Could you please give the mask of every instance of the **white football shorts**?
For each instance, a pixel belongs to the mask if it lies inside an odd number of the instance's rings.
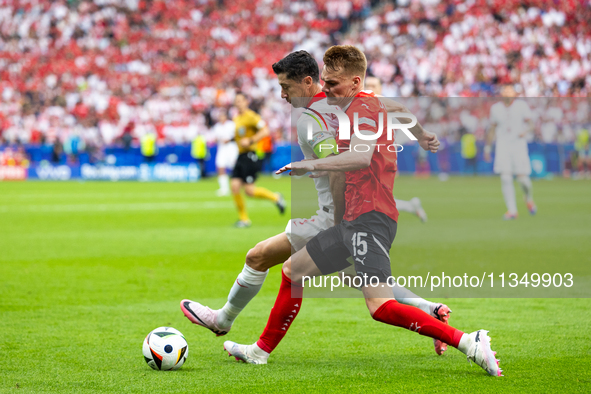
[[[530,175],[532,171],[530,159],[528,152],[528,148],[526,143],[517,142],[517,143],[497,145],[495,152],[494,171],[496,174],[509,173],[515,175]]]
[[[223,145],[219,146],[216,154],[215,162],[216,168],[220,168],[233,169],[236,163],[238,155],[238,148],[235,142],[231,142]]]
[[[334,224],[334,218],[333,213],[330,213],[319,210],[317,214],[308,219],[291,219],[287,224],[285,231],[288,239],[295,251],[299,251],[301,249],[315,236],[320,232],[333,226]]]

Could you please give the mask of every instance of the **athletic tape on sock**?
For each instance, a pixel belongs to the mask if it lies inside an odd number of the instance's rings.
[[[263,272],[255,270],[246,264],[243,269],[243,270],[239,276],[242,280],[248,284],[253,285],[261,285],[265,280],[268,274],[269,270]]]

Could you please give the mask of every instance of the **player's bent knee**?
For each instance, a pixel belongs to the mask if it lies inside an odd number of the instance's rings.
[[[258,271],[263,272],[279,263],[272,258],[274,257],[269,255],[270,251],[265,241],[258,243],[255,247],[249,250],[246,256],[246,264],[250,267]]]
[[[266,248],[259,243],[253,248],[249,250],[246,256],[246,264],[250,267],[256,270],[261,272],[265,271],[271,267],[266,266],[268,265],[268,260],[265,255],[264,250]]]
[[[245,188],[245,194],[250,197],[253,197],[255,193],[254,194],[255,188],[253,185],[246,185]]]
[[[254,246],[256,247],[250,249],[247,253],[246,258],[246,264],[250,267],[256,270],[258,270],[258,268],[260,261],[257,251],[257,246]]]
[[[289,278],[291,279],[291,273],[292,275],[291,268],[291,258],[290,258],[283,264],[282,269],[283,273]]]

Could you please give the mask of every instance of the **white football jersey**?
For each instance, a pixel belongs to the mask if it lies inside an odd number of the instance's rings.
[[[502,102],[495,103],[491,108],[490,113],[490,119],[491,125],[496,125],[496,134],[497,146],[502,146],[526,142],[526,136],[521,137],[527,130],[527,121],[532,119],[533,115],[531,109],[525,101],[520,99],[515,99],[511,105],[507,106]]]
[[[215,138],[218,142],[218,147],[224,146],[224,141],[228,141],[232,140],[235,136],[235,129],[236,127],[234,121],[228,120],[223,123],[219,122],[215,124],[212,130],[215,136]]]
[[[316,96],[308,107],[305,107],[303,112],[297,120],[297,125],[298,143],[304,155],[305,159],[314,159],[314,147],[326,140],[332,138],[336,139],[336,132],[339,126],[337,117],[333,114],[327,112],[327,110],[336,110],[340,111],[340,107],[328,105],[326,97],[320,98]],[[330,190],[328,176],[313,179],[318,193],[318,203],[320,208],[325,207],[332,210],[334,207],[333,199]],[[308,125],[311,125],[312,139],[308,139]]]

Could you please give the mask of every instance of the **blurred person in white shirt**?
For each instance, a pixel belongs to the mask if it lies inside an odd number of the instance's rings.
[[[503,195],[507,207],[507,211],[504,216],[504,220],[511,220],[516,219],[518,215],[513,179],[514,175],[524,191],[527,207],[532,216],[538,211],[533,199],[533,187],[530,176],[532,170],[527,143],[527,134],[533,130],[533,113],[527,103],[522,99],[515,99],[516,95],[515,89],[510,85],[506,85],[501,89],[502,100],[491,106],[490,113],[490,120],[491,126],[488,133],[485,149],[485,161],[491,161],[491,142],[496,134],[494,172],[500,175]]]
[[[233,121],[229,119],[226,111],[222,110],[219,114],[218,121],[214,126],[212,131],[217,144],[217,151],[215,161],[218,177],[219,188],[217,192],[217,196],[228,196],[230,193],[228,170],[233,170],[238,156],[238,148],[234,140],[235,134],[235,125]]]

